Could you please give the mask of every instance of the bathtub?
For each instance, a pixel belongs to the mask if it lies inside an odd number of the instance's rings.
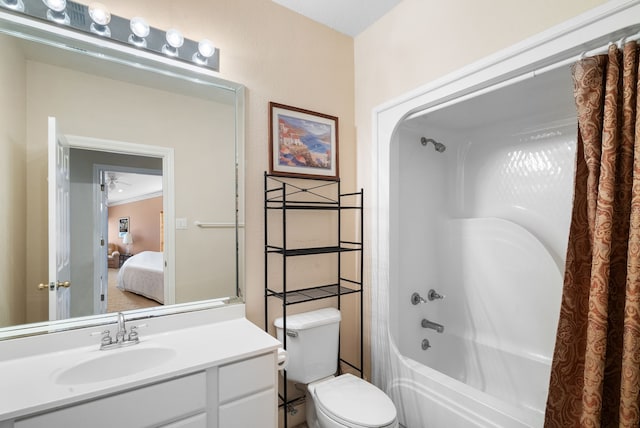
[[[397,276],[399,281],[390,311],[391,318],[389,366],[393,375],[387,382],[386,390],[398,407],[400,420],[406,427],[542,427],[562,282],[561,272],[547,247],[534,235],[521,226],[505,219],[491,218],[446,219],[438,228],[442,237],[438,246],[442,256],[421,273],[415,271],[430,263],[418,264],[400,250],[396,262],[402,269]],[[410,295],[417,290],[426,296],[431,285],[446,298],[413,305]],[[444,325],[443,333],[422,327],[422,318]],[[421,254],[416,247],[412,249],[406,239],[400,239],[402,248]],[[456,262],[446,262],[447,257],[454,258]],[[407,235],[416,234],[413,227]]]
[[[388,385],[387,392],[396,405],[402,426],[413,428],[444,427],[458,428],[475,427],[541,427],[543,423],[543,416],[538,410],[524,408],[519,405],[509,403],[452,378],[425,365],[408,358],[404,358],[392,383]]]

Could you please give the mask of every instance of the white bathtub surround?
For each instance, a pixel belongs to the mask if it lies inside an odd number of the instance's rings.
[[[639,31],[640,1],[612,1],[560,26],[380,107],[374,114],[377,176],[373,180],[373,206],[379,207],[372,217],[372,350],[374,383],[389,393],[398,409],[400,422],[407,427],[537,427],[543,424],[551,356],[554,345],[571,206],[576,133],[576,118],[567,59]],[[431,287],[447,298],[412,306],[409,296],[416,291],[425,297]],[[421,137],[432,138],[448,146],[443,153],[420,144]],[[422,318],[444,325],[444,333],[420,327]],[[422,350],[422,339],[428,339],[430,348]],[[562,60],[562,67],[549,66]]]
[[[101,409],[127,397],[137,396],[137,390],[147,397],[154,394],[174,396],[167,404],[149,402],[149,398],[127,404],[131,414],[146,418],[148,410],[158,407],[153,413],[171,418],[170,411],[175,403],[177,415],[198,413],[197,426],[228,426],[228,417],[236,418],[238,412],[263,418],[262,423],[276,427],[277,350],[280,345],[278,341],[244,318],[244,304],[140,321],[127,321],[128,326],[147,324],[139,330],[140,344],[101,352],[99,335],[92,335],[94,329],[82,329],[12,340],[0,341],[0,379],[0,427],[41,426],[63,420],[76,412],[102,412],[103,417],[92,419],[92,426],[121,426],[110,408]],[[104,362],[103,369],[113,373],[114,377],[91,369],[85,373],[82,369],[100,361]],[[242,409],[240,399],[257,404],[253,414]],[[189,392],[183,400],[180,396],[180,391]],[[45,412],[34,419],[29,416]]]

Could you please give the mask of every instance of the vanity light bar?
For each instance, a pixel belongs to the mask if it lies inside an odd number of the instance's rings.
[[[131,20],[110,14],[104,5],[97,3],[86,6],[72,1],[58,0],[0,0],[0,6],[16,14],[22,14],[58,25],[68,27],[98,38],[108,39],[160,55],[176,59],[215,71],[219,71],[219,61],[220,51],[208,40],[203,40],[199,42],[184,38],[178,30],[172,29],[166,32],[149,26],[143,18],[136,17]]]

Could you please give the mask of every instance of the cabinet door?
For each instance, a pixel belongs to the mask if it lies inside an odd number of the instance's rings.
[[[265,355],[235,363],[226,365],[219,368],[219,402],[223,404],[229,401],[269,388],[273,388],[276,378],[276,366],[274,353],[270,353]]]
[[[257,427],[264,428],[277,428],[277,376],[275,352],[267,354],[239,362],[226,365],[219,368],[219,405],[218,414],[219,428]]]
[[[219,411],[219,428],[255,427],[266,428],[275,428],[276,412],[276,406],[274,402],[275,392],[273,388],[220,406]]]
[[[15,428],[40,428],[85,426],[93,428],[136,427],[155,426],[187,416],[205,411],[206,401],[206,377],[204,373],[198,373],[173,380],[99,399],[82,404],[70,406],[32,417],[15,421]]]

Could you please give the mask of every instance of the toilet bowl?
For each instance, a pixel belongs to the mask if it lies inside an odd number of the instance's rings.
[[[307,385],[306,412],[308,428],[394,428],[398,426],[396,409],[390,398],[380,389],[358,377],[348,374],[334,376],[338,368],[340,311],[334,308],[326,308],[318,310],[287,316],[285,327],[284,317],[274,320],[278,339],[284,343],[286,338],[286,351],[289,361],[286,370],[287,380]]]
[[[311,428],[397,428],[398,424],[395,406],[389,397],[382,391],[373,385],[351,374],[344,374],[337,377],[331,377],[309,384],[306,399],[307,425]]]

